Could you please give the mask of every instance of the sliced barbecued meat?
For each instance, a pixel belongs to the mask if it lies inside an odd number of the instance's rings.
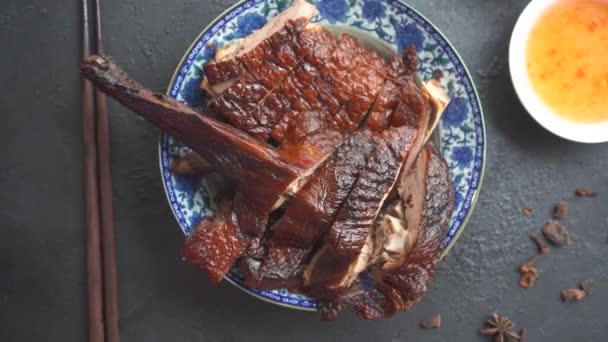
[[[205,219],[199,223],[197,227],[187,238],[184,246],[182,250],[182,255],[183,259],[197,266],[211,282],[215,283],[219,282],[228,271],[234,263],[236,259],[242,255],[248,244],[248,238],[240,232],[237,221],[232,209],[232,200],[231,196],[223,196],[218,201],[218,210],[212,219]]]
[[[406,310],[419,301],[426,289],[426,285],[432,280],[436,266],[440,258],[441,245],[446,235],[454,201],[454,193],[449,175],[449,167],[443,158],[435,148],[430,147],[430,157],[426,181],[426,196],[421,234],[416,244],[410,253],[405,264],[398,268],[390,271],[383,277],[385,283],[398,290],[402,297],[404,305],[399,310]]]
[[[370,246],[366,242],[372,231],[373,225],[383,205],[385,200],[392,190],[404,165],[414,141],[419,134],[419,130],[413,127],[404,126],[390,128],[381,133],[377,133],[375,137],[375,148],[337,216],[329,232],[326,246],[319,251],[316,263],[311,262],[305,275],[307,284],[311,286],[311,292],[315,297],[327,302],[333,302],[344,291],[350,286],[358,274],[366,268],[368,259],[372,252]]]
[[[384,61],[375,52],[360,47],[354,37],[344,33],[334,47],[330,45],[322,49],[318,49],[304,57],[304,61],[299,65],[294,72],[280,87],[282,97],[290,104],[285,114],[272,129],[272,140],[278,144],[283,142],[286,138],[294,143],[288,133],[296,118],[303,112],[311,110],[318,111],[324,114],[322,118],[328,126],[340,131],[351,131],[355,129],[370,109],[381,89],[385,79]],[[331,35],[330,31],[324,30],[326,35]]]
[[[339,304],[340,297],[367,265],[372,256],[374,224],[386,199],[394,192],[394,187],[402,171],[410,168],[426,137],[426,129],[433,107],[427,94],[415,84],[414,75],[417,65],[415,61],[415,49],[410,48],[400,57],[393,56],[388,68],[388,79],[377,101],[371,111],[368,125],[382,132],[382,136],[377,139],[376,148],[366,167],[366,172],[361,175],[340,212],[329,233],[327,244],[317,252],[317,256],[309,264],[305,273],[306,281],[311,287],[312,294],[318,298],[324,298],[325,303]]]
[[[335,318],[340,307],[351,307],[368,319],[382,318],[409,307],[419,300],[434,272],[453,200],[446,166],[435,150],[425,149],[412,170],[408,172],[449,100],[438,84],[431,81],[420,85],[416,81],[417,57],[413,48],[407,49],[403,56],[395,56],[387,63],[374,52],[359,46],[355,38],[346,34],[338,38],[320,26],[307,24],[315,8],[301,0],[296,0],[293,6],[250,36],[230,46],[218,49],[214,62],[205,67],[209,107],[232,125],[228,125],[162,95],[151,92],[132,81],[105,57],[93,56],[83,63],[81,72],[117,100],[192,147],[195,152],[175,162],[173,170],[187,174],[216,170],[234,179],[236,187],[233,196],[221,199],[216,217],[202,222],[188,238],[183,250],[183,258],[198,266],[212,282],[218,282],[239,257],[248,284],[267,288],[285,286],[311,294],[318,299],[324,320]],[[359,277],[362,271],[372,268],[367,280]],[[369,281],[374,284],[370,291],[363,291]]]
[[[223,92],[207,101],[208,108],[225,119],[234,126],[265,141],[269,135],[270,129],[263,130],[265,122],[256,115],[258,107],[292,71],[307,51],[302,51],[298,49],[296,38],[300,29],[305,25],[306,20],[297,19],[285,23],[284,27],[260,43],[261,47],[253,50],[264,50],[264,56],[244,56],[240,59],[244,61],[253,58],[257,61],[255,67],[245,71],[237,81]],[[325,44],[327,41],[321,40],[319,44]],[[322,40],[323,35],[315,35]]]
[[[311,4],[303,0],[294,0],[291,6],[287,8],[271,19],[261,28],[252,32],[251,34],[224,47],[217,48],[214,59],[208,63],[204,65],[204,69],[207,81],[211,87],[223,82],[233,82],[245,73],[245,71],[254,69],[273,53],[273,47],[267,38],[272,36],[284,28],[287,22],[294,19],[302,18],[306,22],[315,14],[316,8]]]
[[[426,190],[424,186],[426,181],[428,161],[430,154],[428,147],[421,151],[412,167],[402,178],[397,186],[398,196],[389,203],[384,211],[375,222],[375,233],[373,237],[373,253],[369,264],[375,264],[384,269],[393,269],[402,265],[418,236],[422,219]]]
[[[297,156],[300,165],[314,169],[344,140],[343,131],[352,131],[361,121],[372,105],[384,82],[384,76],[377,70],[383,70],[382,60],[376,53],[359,47],[356,40],[351,36],[345,35],[331,48],[335,39],[330,32],[318,26],[311,26],[298,32],[296,54],[303,55],[308,69],[295,70],[281,85],[267,95],[261,106],[257,106],[247,117],[255,119],[259,125],[254,129],[236,125],[252,134],[262,138],[274,127],[279,126],[274,124],[287,111],[292,120],[286,122],[285,138],[279,148],[290,155]],[[261,215],[269,209],[265,206],[260,208],[256,193],[245,191],[238,192],[235,201],[235,209],[243,230],[254,236],[261,236],[266,228],[267,216]],[[306,93],[313,88],[324,91],[323,95]],[[333,114],[329,109],[333,98],[337,98]],[[265,133],[260,136],[258,128],[263,129]],[[337,119],[343,111],[343,118]],[[240,81],[232,87],[240,85]],[[209,106],[217,111],[217,107]]]
[[[324,159],[317,160],[313,165],[309,159],[301,158],[295,150],[291,155],[267,145],[228,125],[218,121],[212,117],[196,111],[174,99],[150,91],[132,80],[107,57],[92,55],[81,64],[82,74],[93,82],[102,90],[127,107],[185,143],[206,160],[217,171],[232,178],[239,186],[234,199],[234,208],[242,230],[258,237],[263,233],[270,213],[284,202],[286,198],[297,192]]]
[[[198,112],[171,98],[151,92],[132,80],[105,56],[91,56],[84,61],[81,67],[83,75],[93,81],[98,87],[123,104],[185,143],[206,160],[217,171],[232,178],[239,186],[234,199],[234,207],[241,230],[259,238],[265,229],[269,214],[283,203],[285,199],[300,188],[323,160],[319,160],[315,165],[310,160],[301,158],[295,153],[291,155],[276,149],[204,114]]]
[[[93,55],[84,60],[81,66],[82,74],[110,96],[170,134],[184,142],[207,161],[214,169],[232,178],[244,188],[259,192],[259,201],[270,207],[274,206],[287,189],[296,185],[300,178],[310,173],[299,167],[297,159],[273,148],[224,123],[218,121],[212,117],[196,111],[176,100],[149,90],[132,80],[107,57]]]
[[[250,271],[245,273],[257,276],[258,286],[278,286],[282,284],[294,284],[293,279],[302,272],[302,266],[308,261],[310,253],[331,221],[317,221],[318,212],[305,210],[315,206],[305,204],[315,202],[331,193],[330,181],[334,182],[333,187],[344,186],[343,196],[333,198],[334,211],[338,211],[355,180],[347,185],[338,177],[319,179],[319,175],[326,171],[335,172],[344,172],[340,170],[332,170],[330,162],[318,170],[308,185],[289,203],[285,214],[273,228],[273,235],[267,244],[268,250],[264,263],[251,263],[247,265],[262,265],[262,269],[257,269],[256,272]],[[405,66],[404,62],[411,63],[411,55],[401,58],[394,58],[387,74],[391,74],[393,79],[390,84],[398,83],[404,85],[414,81],[413,74],[414,65]],[[398,115],[415,115],[399,98],[406,98],[396,90],[391,96],[396,98],[393,105],[385,105],[382,110],[379,98],[371,111],[385,110],[389,112],[383,125],[374,124],[375,129],[383,130],[389,123],[389,119],[394,112]],[[440,113],[430,113],[431,108],[441,112],[443,108],[436,108],[430,104],[426,106],[418,106],[420,122],[416,123],[408,122],[416,131],[423,131],[426,116],[440,117]],[[422,138],[427,134],[417,134],[412,144],[412,148],[417,152],[424,142]],[[405,161],[404,166],[409,168],[415,157],[414,151],[409,158]],[[418,98],[427,98],[418,89]],[[338,155],[341,148],[339,148],[334,157]],[[312,184],[322,184],[321,188]],[[409,49],[409,55],[414,51]],[[300,199],[307,200],[303,203]]]
[[[271,139],[276,144],[283,144],[289,149],[300,148],[300,144],[305,143],[299,135],[293,136],[288,133],[299,129],[303,121],[298,116],[314,112],[315,125],[321,128],[315,132],[315,136],[322,136],[325,131],[332,137],[327,142],[341,141],[332,138],[339,132],[355,130],[372,105],[384,82],[385,65],[381,57],[371,50],[360,47],[354,37],[344,33],[338,41],[331,32],[317,25],[310,25],[298,31],[289,29],[291,22],[287,22],[285,29],[275,33],[275,36],[286,30],[292,32],[296,37],[291,50],[300,60],[295,68],[288,70],[293,64],[281,65],[271,60],[254,71],[248,72],[235,84],[209,102],[209,108],[227,119],[233,125],[263,140]],[[304,150],[312,148],[305,144]],[[309,118],[306,122],[314,122]]]
[[[454,203],[454,195],[447,164],[436,149],[429,144],[420,155],[412,172],[402,179],[399,189],[401,196],[412,197],[411,204],[404,203],[404,233],[410,236],[417,235],[413,244],[408,243],[400,253],[405,260],[400,266],[387,268],[385,262],[391,259],[376,260],[377,264],[372,267],[374,288],[369,291],[360,291],[351,293],[344,298],[344,305],[353,307],[365,319],[381,319],[391,316],[398,311],[407,310],[419,301],[427,289],[427,285],[432,281],[436,267],[440,259],[442,243],[446,235]]]
[[[373,149],[372,132],[368,129],[362,129],[352,134],[314,174],[309,182],[286,204],[283,215],[272,227],[272,235],[267,244],[268,252],[262,263],[250,263],[245,266],[256,266],[256,270],[251,270],[245,273],[251,275],[249,283],[256,286],[271,287],[289,285],[294,286],[314,246],[332,224],[334,218],[358,177],[360,170],[365,166],[367,158]]]

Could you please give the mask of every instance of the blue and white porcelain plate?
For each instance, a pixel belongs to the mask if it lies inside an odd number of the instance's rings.
[[[481,105],[472,79],[459,55],[444,35],[423,16],[406,4],[398,0],[315,0],[318,11],[312,21],[324,25],[337,26],[382,42],[398,52],[412,44],[416,46],[420,59],[419,78],[423,80],[434,78],[442,84],[452,99],[438,126],[438,142],[441,152],[449,164],[456,196],[455,208],[444,244],[446,252],[452,247],[463,230],[475,204],[483,175],[486,145],[485,129]],[[290,0],[248,0],[237,3],[212,22],[196,39],[183,58],[169,86],[169,95],[194,107],[200,107],[203,94],[200,88],[202,67],[214,54],[215,48],[246,36],[256,29],[264,25],[270,17],[274,16],[290,4]],[[172,161],[188,152],[188,148],[172,137],[162,134],[160,141],[160,166],[164,185],[171,208],[183,232],[188,235],[201,219],[213,216],[215,208],[212,199],[219,181],[218,177],[174,176],[169,169]],[[266,301],[296,309],[316,310],[316,300],[282,289],[269,291],[250,288],[244,285],[238,270],[234,269],[224,278],[247,292]]]

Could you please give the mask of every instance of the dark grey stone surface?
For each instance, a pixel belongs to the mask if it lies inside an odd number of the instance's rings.
[[[495,311],[512,317],[519,327],[528,327],[531,341],[605,341],[608,334],[608,145],[585,145],[566,142],[544,131],[524,112],[511,87],[506,57],[511,29],[526,1],[448,0],[410,0],[411,4],[431,19],[451,39],[470,68],[483,100],[488,132],[488,162],[478,207],[461,239],[441,265],[436,280],[425,299],[411,311],[382,322],[365,322],[350,314],[343,314],[336,323],[321,323],[315,314],[286,310],[260,301],[227,284],[207,286],[196,270],[180,261],[179,252],[183,238],[166,204],[157,167],[157,144],[158,130],[111,102],[112,158],[120,285],[121,334],[123,341],[419,341],[489,341],[477,333],[487,315]],[[0,149],[3,160],[0,175],[0,341],[84,341],[86,317],[79,94],[79,13],[77,3],[36,0],[5,0],[0,3],[0,82],[3,94],[0,98]],[[199,31],[233,1],[178,0],[169,2],[158,0],[138,1],[102,0],[106,50],[136,78],[158,91],[165,89],[180,58]],[[571,204],[569,223],[574,245],[555,250],[538,264],[540,276],[534,289],[519,289],[517,267],[535,252],[527,235],[539,230],[555,202],[567,199]],[[594,292],[580,304],[561,304],[559,293],[586,278],[596,278]],[[422,331],[417,325],[423,318],[440,311],[444,325],[437,331]],[[586,185],[603,193],[596,199],[573,198],[573,189]],[[534,217],[527,219],[521,214],[522,206],[535,208]]]

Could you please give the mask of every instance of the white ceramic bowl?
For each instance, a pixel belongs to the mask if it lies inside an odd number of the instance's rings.
[[[509,56],[510,74],[518,97],[531,116],[541,125],[553,133],[563,138],[573,141],[585,143],[599,143],[608,141],[608,121],[597,123],[578,123],[564,119],[559,116],[543,102],[533,89],[532,85],[528,76],[526,60],[526,47],[531,30],[542,14],[550,7],[561,0],[532,0],[522,13],[516,24],[510,41]]]

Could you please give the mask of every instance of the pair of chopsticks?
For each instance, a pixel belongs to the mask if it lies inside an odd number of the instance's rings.
[[[94,90],[93,85],[87,80],[82,80],[82,103],[83,155],[85,221],[87,229],[87,282],[89,342],[119,342],[118,322],[117,279],[113,222],[112,191],[107,103],[105,95],[98,90]],[[95,37],[95,53],[103,54],[101,32],[100,0],[82,0],[82,59],[92,54],[91,43],[93,32]],[[90,22],[91,16],[89,2],[93,4],[93,31]]]

